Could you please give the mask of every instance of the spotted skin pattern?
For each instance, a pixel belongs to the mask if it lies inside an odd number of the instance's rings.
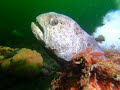
[[[38,24],[42,27],[42,31],[35,23],[36,22],[32,22],[31,26],[33,34],[35,35],[38,40],[42,40],[46,44],[46,48],[48,48],[54,51],[54,55],[55,54],[59,57],[67,61],[71,61],[72,59],[72,55],[75,53],[79,53],[87,48],[92,48],[92,51],[90,52],[103,52],[93,37],[86,33],[74,20],[67,16],[62,14],[60,14],[53,12],[49,12],[47,13],[42,14],[38,16],[37,16],[36,20]]]

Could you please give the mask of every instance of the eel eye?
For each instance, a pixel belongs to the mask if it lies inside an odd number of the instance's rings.
[[[52,18],[49,23],[53,26],[54,26],[58,24],[58,20],[56,18]]]

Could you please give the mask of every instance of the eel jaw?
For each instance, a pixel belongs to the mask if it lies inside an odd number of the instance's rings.
[[[43,30],[42,26],[37,22],[32,22],[31,24],[31,28],[33,33],[38,40],[43,40],[44,31]]]

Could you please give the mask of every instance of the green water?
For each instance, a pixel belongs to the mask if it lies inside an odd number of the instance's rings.
[[[13,46],[18,45],[27,46],[25,45],[31,44],[36,41],[31,31],[30,25],[32,21],[35,21],[35,17],[40,14],[46,12],[53,11],[67,15],[71,17],[79,23],[81,27],[89,33],[93,32],[97,26],[101,24],[102,17],[109,11],[113,9],[116,9],[117,7],[115,0],[2,0],[0,3],[0,45],[8,45]],[[23,44],[24,42],[24,45]]]
[[[36,16],[42,13],[53,11],[55,12],[64,14],[69,16],[78,22],[83,29],[89,33],[92,33],[95,29],[95,28],[101,24],[102,18],[107,12],[113,9],[117,9],[118,7],[116,3],[116,0],[2,0],[0,3],[0,45],[3,45],[13,47],[24,47],[29,48],[36,49],[39,51],[44,54],[43,51],[44,51],[40,46],[33,34],[32,34],[30,26],[32,21],[35,21]],[[0,90],[10,90],[27,90],[25,89],[34,90],[46,90],[46,84],[48,87],[49,80],[52,77],[48,78],[44,77],[45,78],[35,78],[35,80],[31,82],[31,81],[26,82],[20,81],[16,84],[17,81],[12,78],[13,79],[4,77],[7,79],[2,79],[2,81],[0,77]],[[45,58],[49,59],[48,57]],[[39,48],[40,48],[42,49],[38,49]]]

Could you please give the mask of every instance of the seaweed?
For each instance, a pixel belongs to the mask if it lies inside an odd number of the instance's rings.
[[[120,64],[114,62],[119,61],[120,63],[120,54],[117,53],[118,56],[119,54],[119,58],[116,59],[114,56],[115,54],[116,56],[115,51],[112,58],[107,57],[111,54],[109,51],[105,51],[106,55],[104,58],[102,54],[98,52],[90,53],[91,49],[86,49],[86,50],[78,54],[74,55],[74,57],[71,63],[71,68],[74,68],[70,70],[72,71],[66,72],[61,72],[60,76],[59,77],[52,80],[51,85],[51,90],[119,90],[120,88]]]

